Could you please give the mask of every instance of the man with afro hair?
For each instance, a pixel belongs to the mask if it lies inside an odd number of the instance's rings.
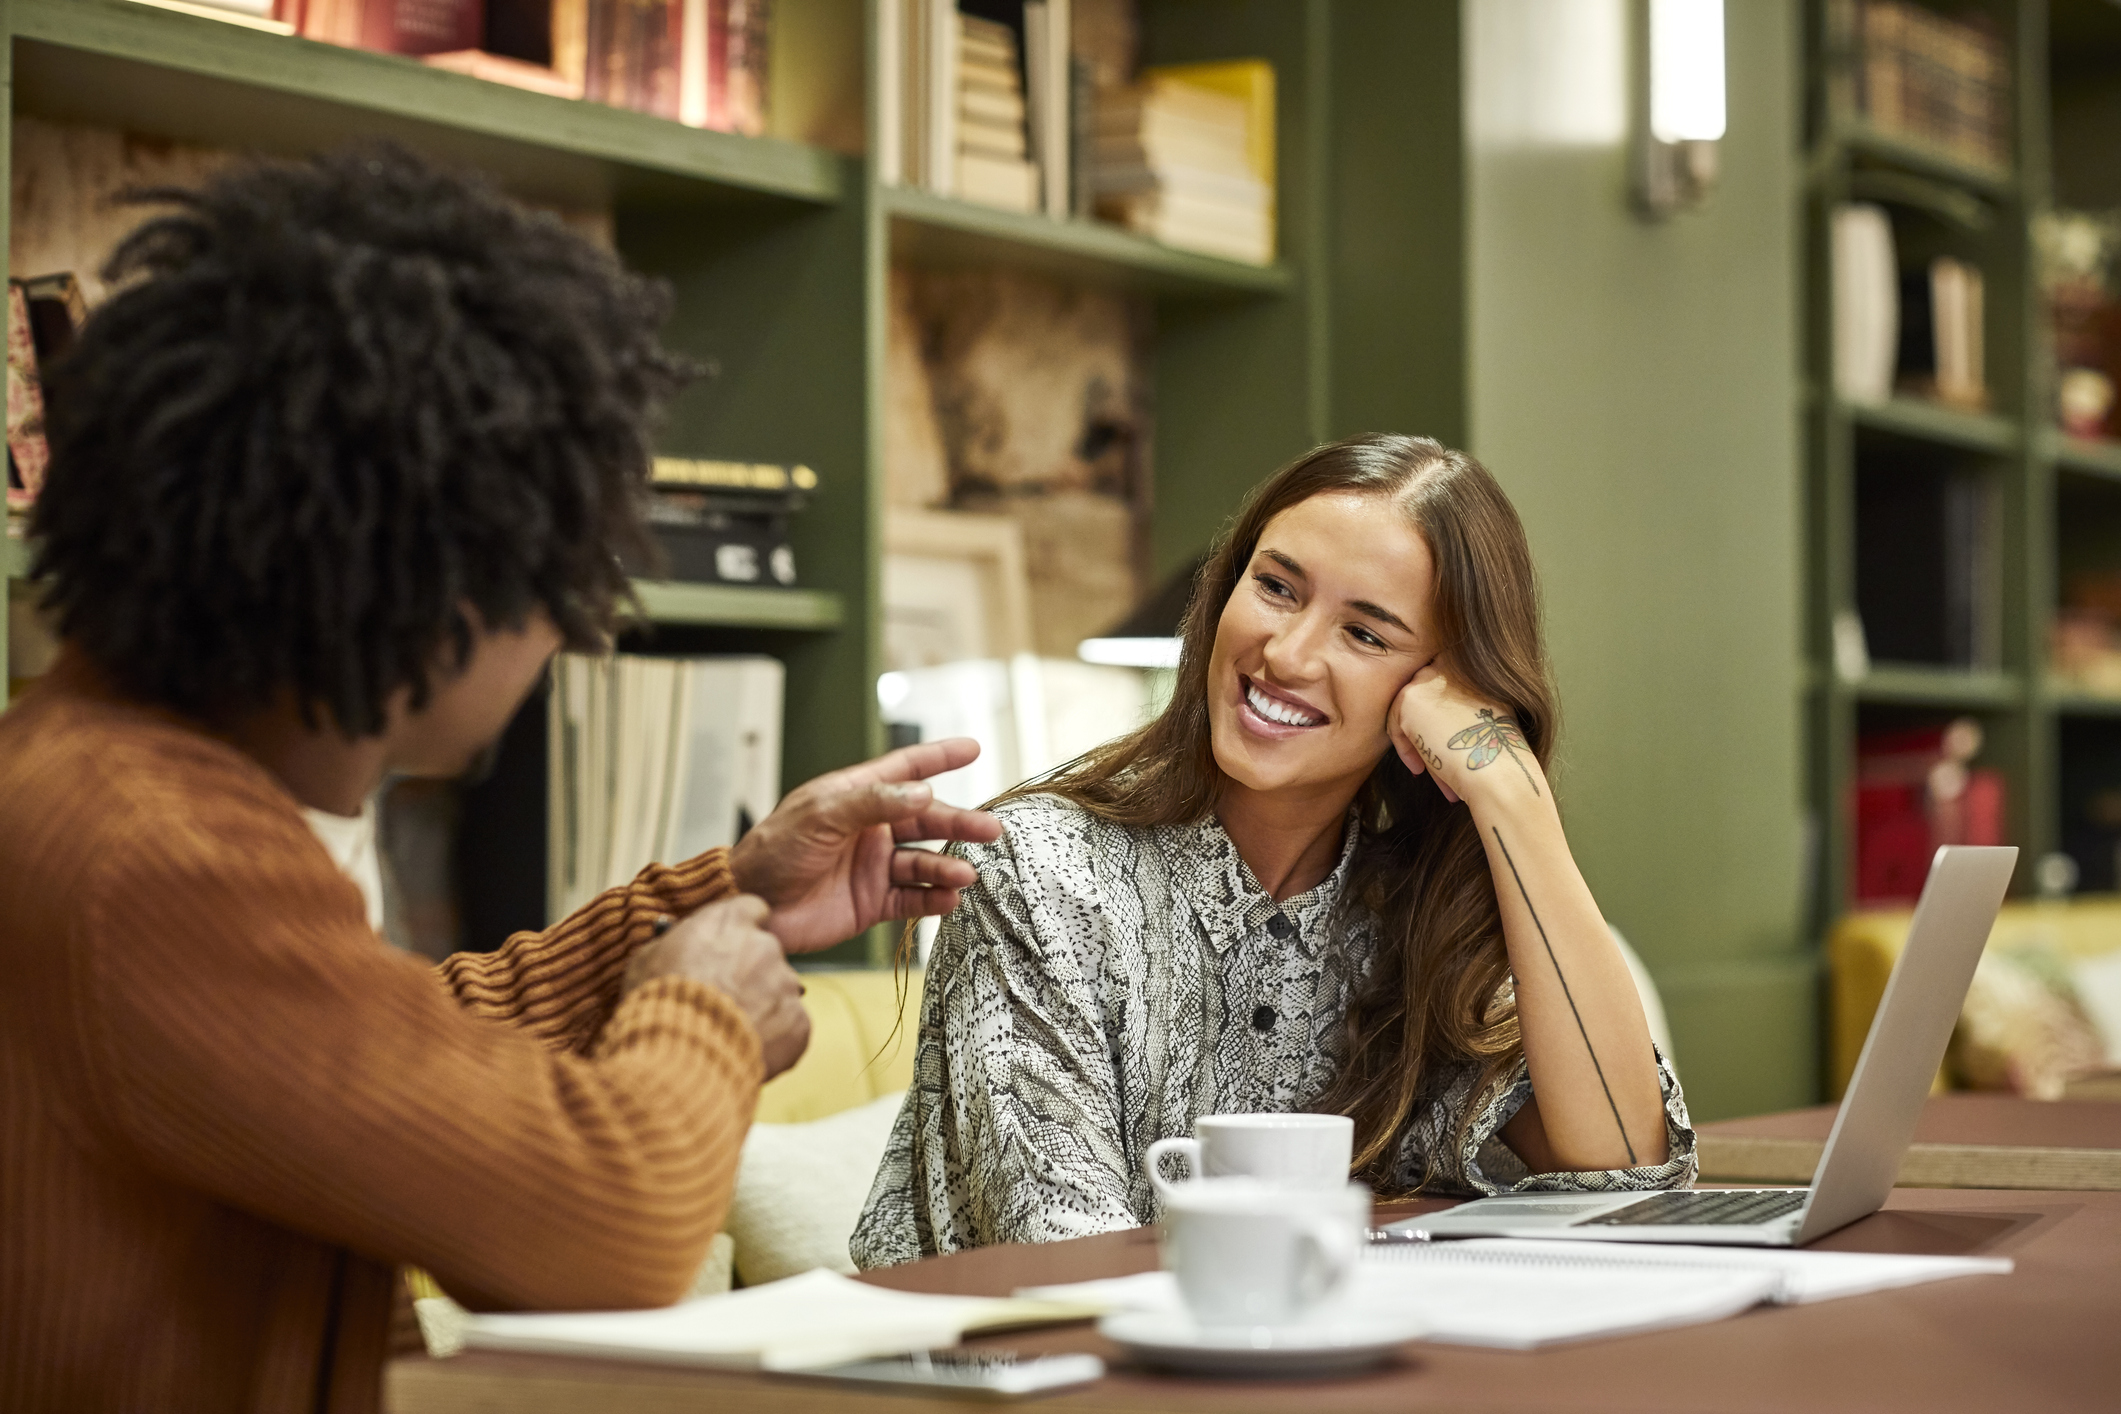
[[[560,647],[603,648],[628,591],[620,557],[643,547],[637,512],[655,414],[687,370],[656,341],[669,296],[558,224],[393,147],[364,147],[301,163],[245,163],[194,190],[140,193],[160,210],[123,242],[105,273],[114,291],[48,378],[52,462],[35,513],[34,580],[63,640],[59,662],[0,722],[0,1407],[12,1410],[375,1410],[399,1264],[417,1264],[474,1307],[582,1308],[664,1304],[684,1294],[725,1211],[759,1083],[800,1056],[809,1029],[784,952],[820,949],[884,919],[947,911],[972,868],[899,841],[998,836],[993,818],[936,805],[923,778],[972,759],[968,741],[912,748],[802,785],[733,849],[645,872],[549,929],[431,967],[380,942],[302,810],[355,815],[388,774],[455,776],[494,741]]]

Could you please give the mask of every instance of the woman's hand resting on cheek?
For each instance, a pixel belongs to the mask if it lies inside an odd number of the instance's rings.
[[[1466,692],[1433,662],[1421,668],[1397,697],[1386,722],[1392,745],[1411,773],[1429,775],[1448,800],[1488,800],[1529,791],[1531,797],[1546,798],[1548,793],[1542,770],[1511,711]]]

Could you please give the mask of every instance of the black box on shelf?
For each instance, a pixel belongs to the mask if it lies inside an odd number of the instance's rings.
[[[789,536],[789,525],[818,483],[813,471],[801,466],[658,458],[643,514],[664,555],[663,576],[677,581],[769,587],[794,587],[798,582],[797,564]]]

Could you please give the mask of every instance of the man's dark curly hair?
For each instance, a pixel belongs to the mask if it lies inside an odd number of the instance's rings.
[[[444,172],[393,146],[361,146],[300,163],[245,162],[196,189],[135,191],[125,200],[174,207],[133,231],[103,271],[115,290],[47,376],[51,465],[35,511],[36,567],[60,631],[128,694],[206,720],[292,698],[312,722],[321,708],[349,738],[382,731],[388,699],[402,687],[424,705],[435,669],[464,661],[477,622],[516,629],[541,608],[576,647],[602,644],[628,588],[618,556],[645,551],[637,499],[650,464],[652,419],[690,370],[657,342],[670,295],[549,217],[517,206],[480,178]]]

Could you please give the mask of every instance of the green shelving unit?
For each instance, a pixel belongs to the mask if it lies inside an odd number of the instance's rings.
[[[890,244],[894,257],[920,264],[950,265],[1000,263],[1081,283],[1135,290],[1167,298],[1221,299],[1288,292],[1294,281],[1285,265],[1252,266],[1169,247],[1106,223],[1003,211],[915,190],[883,187],[879,197],[890,222]]]
[[[1419,85],[1380,81],[1458,49],[1458,7],[1363,0],[1142,0],[1142,63],[1264,57],[1278,70],[1281,261],[1259,268],[1172,249],[1100,223],[1003,212],[880,184],[869,161],[793,140],[708,133],[639,114],[514,90],[396,57],[338,48],[123,0],[0,0],[11,112],[271,155],[299,156],[357,137],[389,138],[446,161],[482,168],[525,200],[610,210],[621,257],[669,281],[676,300],[666,340],[713,371],[673,405],[663,440],[668,454],[811,465],[822,485],[793,532],[805,584],[793,592],[642,582],[646,640],[679,651],[772,652],[789,667],[783,774],[790,784],[882,749],[877,706],[886,283],[889,265],[998,266],[1147,295],[1155,306],[1152,567],[1158,577],[1191,560],[1253,482],[1287,457],[1336,434],[1376,427],[1414,428],[1464,440],[1462,249],[1445,214],[1463,210],[1455,66]],[[874,92],[874,7],[866,0],[779,0],[774,77],[778,92]],[[1401,248],[1419,268],[1386,280],[1332,277],[1349,239]]]
[[[775,589],[670,581],[636,580],[633,585],[647,623],[660,625],[822,631],[839,629],[845,621],[844,601],[838,594],[794,589]]]
[[[1822,934],[1852,902],[1854,861],[1853,797],[1856,737],[1866,724],[1889,727],[1970,715],[1984,723],[1987,744],[1978,764],[1999,768],[2008,780],[2009,838],[2023,848],[2017,886],[2029,889],[2032,863],[2062,845],[2063,739],[2068,721],[2121,719],[2121,703],[2089,694],[2047,675],[2048,644],[2063,574],[2084,552],[2080,495],[2121,486],[2121,445],[2065,437],[2053,428],[2052,358],[2033,267],[2032,222],[2059,200],[2052,173],[2080,134],[2055,136],[2052,120],[2058,75],[2096,43],[2114,83],[2121,83],[2121,12],[2092,0],[1994,0],[1968,7],[1985,14],[2014,54],[2010,171],[1994,171],[1872,130],[1837,103],[1852,56],[1829,43],[1826,4],[1813,0],[1808,13],[1809,149],[1804,197],[1808,255],[1807,364],[1812,388],[1808,462],[1809,788],[1822,852],[1812,922]],[[1833,207],[1848,199],[1880,202],[1902,220],[1982,268],[1985,283],[1986,355],[1993,410],[1975,413],[1906,398],[1855,407],[1833,398],[1830,224]],[[1859,485],[1884,466],[1976,478],[1992,501],[1997,539],[1992,604],[2000,660],[1978,668],[1883,661],[1852,681],[1834,671],[1835,621],[1857,609]],[[2117,499],[2110,560],[2121,569],[2121,501]]]

